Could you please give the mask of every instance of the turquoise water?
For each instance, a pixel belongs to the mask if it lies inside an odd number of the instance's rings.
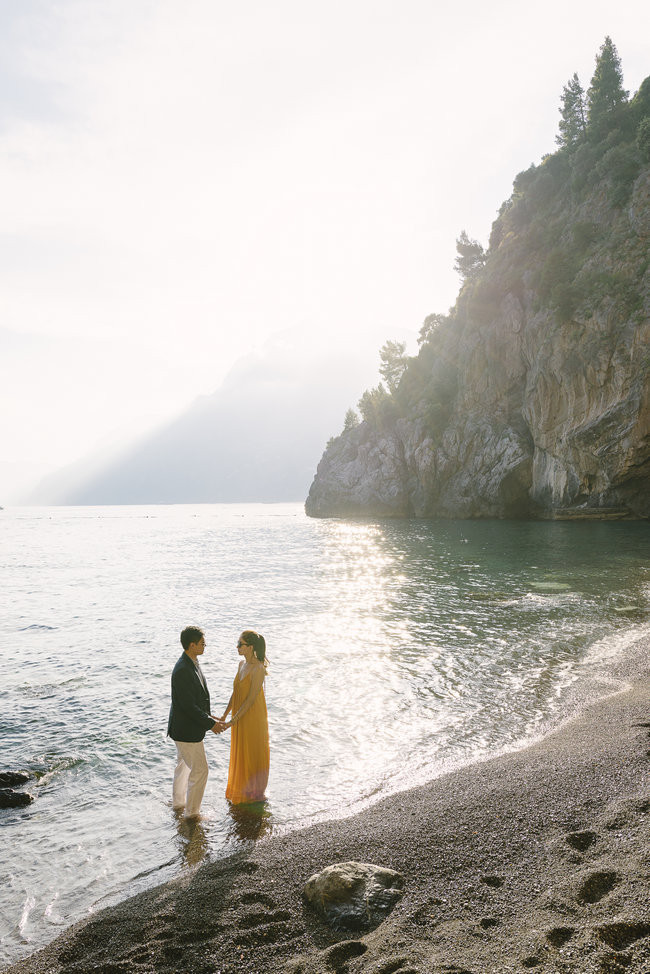
[[[384,794],[525,742],[560,720],[584,696],[604,691],[608,660],[650,630],[650,525],[643,523],[563,523],[310,520],[299,505],[204,505],[200,506],[15,509],[1,512],[0,729],[3,768],[26,768],[38,775],[31,788],[37,799],[27,810],[0,810],[0,964],[14,961],[54,938],[70,921],[171,876],[206,857],[220,857],[241,843],[324,817],[347,814]],[[175,747],[165,736],[171,668],[181,651],[177,633],[192,622],[205,628],[208,645],[202,663],[217,712],[227,701],[238,660],[235,643],[242,628],[257,628],[267,639],[271,668],[267,683],[272,759],[269,801],[262,814],[231,813],[224,799],[228,736],[206,738],[211,773],[204,802],[205,820],[196,828],[176,821],[169,806]]]

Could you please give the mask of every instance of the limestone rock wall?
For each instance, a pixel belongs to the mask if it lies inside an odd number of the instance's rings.
[[[427,394],[418,399],[416,392],[422,384],[422,351],[417,375],[409,368],[399,386],[395,416],[382,423],[364,422],[333,440],[324,453],[305,505],[312,516],[363,515],[475,517],[650,516],[650,169],[646,168],[637,179],[626,207],[612,208],[601,185],[557,231],[566,234],[587,215],[600,238],[577,267],[572,286],[583,296],[569,318],[562,319],[540,295],[534,261],[524,254],[521,238],[511,232],[500,245],[495,259],[487,263],[484,277],[499,296],[491,314],[481,314],[460,295],[455,319],[432,338],[428,354],[438,373],[455,374],[454,395],[447,404],[444,423],[431,423]]]

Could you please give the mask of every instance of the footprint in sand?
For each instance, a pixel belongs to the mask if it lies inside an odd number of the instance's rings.
[[[291,919],[291,914],[286,911],[279,910],[275,912],[251,912],[245,915],[235,922],[239,929],[246,930],[267,926],[274,923],[283,922]]]
[[[574,849],[580,852],[584,852],[594,844],[598,839],[597,833],[587,830],[569,833],[565,838],[567,843]]]
[[[501,877],[496,875],[481,876],[481,882],[490,887],[495,889],[500,888],[504,885],[505,880]]]
[[[223,926],[210,920],[202,921],[201,926],[182,929],[177,926],[177,918],[171,917],[169,921],[169,926],[165,926],[157,930],[150,938],[151,944],[160,947],[165,955],[173,959],[180,946],[204,943],[212,939],[224,930]]]
[[[595,927],[598,938],[616,951],[625,950],[640,939],[650,936],[650,922],[612,922]]]
[[[646,798],[640,799],[632,799],[619,802],[610,806],[601,817],[601,823],[606,830],[611,831],[615,831],[620,830],[630,825],[634,825],[639,816],[647,814],[650,809],[650,800]]]
[[[275,900],[269,895],[255,891],[248,891],[237,897],[234,901],[236,904],[247,905],[263,905],[272,908],[276,906]]]
[[[427,927],[433,925],[440,920],[440,912],[439,907],[443,905],[443,901],[437,898],[433,898],[425,903],[417,909],[410,919],[415,925]]]
[[[575,929],[571,927],[555,927],[548,931],[546,938],[549,943],[554,947],[559,948],[563,947],[573,936],[575,932]]]
[[[412,959],[405,957],[395,957],[395,958],[383,960],[376,966],[368,969],[368,974],[418,974],[418,969],[414,967]]]
[[[491,929],[499,925],[500,921],[496,918],[492,917],[484,917],[480,919],[479,924],[480,927],[485,930]]]
[[[367,950],[367,946],[360,941],[348,940],[334,945],[325,950],[321,955],[327,966],[337,974],[345,974],[348,970],[347,962],[364,954]]]
[[[261,910],[252,910],[242,915],[235,920],[235,926],[238,932],[235,938],[235,943],[239,946],[251,947],[274,944],[281,941],[285,943],[294,940],[302,931],[293,923],[291,914],[285,910],[273,909],[276,905],[274,900],[270,897],[260,893],[245,893],[240,898],[239,902],[245,905],[260,905],[268,908]]]
[[[598,902],[612,890],[620,881],[620,877],[615,871],[595,871],[584,879],[578,888],[577,897],[578,901],[584,904],[593,904]]]

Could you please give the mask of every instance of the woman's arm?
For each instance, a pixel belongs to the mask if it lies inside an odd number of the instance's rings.
[[[233,699],[233,694],[231,694],[227,707],[224,712],[221,718],[219,718],[223,721],[224,721],[230,711],[231,711]]]
[[[238,710],[233,716],[231,721],[226,726],[226,728],[239,721],[252,706],[261,689],[265,675],[265,667],[261,665],[253,671],[251,678],[251,685],[249,691],[245,700]]]

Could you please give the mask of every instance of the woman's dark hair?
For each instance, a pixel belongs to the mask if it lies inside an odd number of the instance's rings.
[[[185,652],[189,648],[190,644],[199,642],[204,635],[203,631],[196,627],[191,626],[185,628],[180,635],[180,640]]]
[[[255,655],[260,662],[265,663],[266,661],[266,643],[263,636],[252,630],[246,630],[242,632],[242,637],[241,637],[246,644],[252,646]]]

